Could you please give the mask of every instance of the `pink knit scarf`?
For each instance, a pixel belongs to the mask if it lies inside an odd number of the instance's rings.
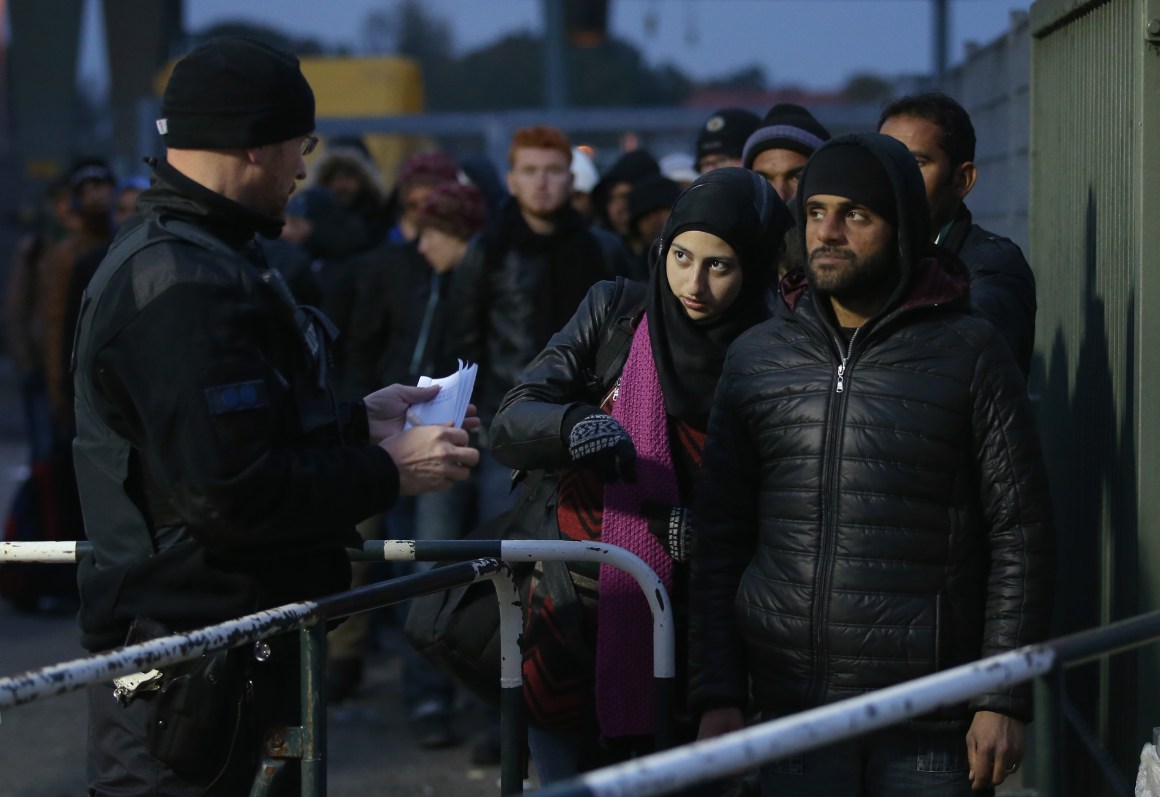
[[[667,589],[671,589],[672,560],[648,527],[647,518],[640,513],[641,501],[649,500],[668,506],[677,505],[679,498],[669,441],[666,411],[650,343],[647,319],[642,318],[636,329],[612,413],[630,435],[637,451],[637,484],[612,483],[605,487],[602,542],[626,548],[641,557],[657,574]],[[602,564],[599,576],[598,618],[595,683],[598,721],[604,736],[615,737],[649,734],[653,729],[652,646],[652,614],[644,594],[632,575]]]

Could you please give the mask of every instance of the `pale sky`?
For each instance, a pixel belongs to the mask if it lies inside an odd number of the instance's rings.
[[[765,68],[767,77],[776,85],[792,84],[815,90],[837,89],[853,73],[866,71],[889,75],[929,72],[932,63],[931,0],[609,0],[609,27],[614,34],[636,43],[651,64],[672,63],[695,78],[717,77],[757,62]],[[358,47],[361,23],[369,12],[394,6],[386,0],[185,0],[186,27],[194,30],[225,19],[247,19],[332,43]],[[451,21],[457,51],[468,51],[518,29],[541,29],[543,0],[424,0],[424,6],[434,15]],[[950,0],[951,39],[950,64],[961,60],[965,42],[987,43],[1009,29],[1011,11],[1026,11],[1032,3],[1015,0]],[[81,69],[92,70],[95,54],[89,52]]]

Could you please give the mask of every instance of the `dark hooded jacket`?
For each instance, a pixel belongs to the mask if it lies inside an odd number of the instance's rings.
[[[191,629],[265,608],[346,589],[351,576],[344,546],[357,538],[352,524],[390,507],[398,491],[398,473],[388,453],[370,443],[364,405],[336,405],[328,384],[324,343],[326,324],[294,305],[291,295],[264,262],[254,240],[255,233],[276,234],[282,224],[212,192],[162,162],[156,165],[158,183],[140,196],[139,213],[123,227],[82,299],[74,364],[78,429],[74,452],[86,529],[94,550],[79,564],[80,620],[86,647],[99,649],[123,643],[128,626],[136,617],[147,617],[176,630]]]
[[[861,134],[830,141],[828,146],[857,145],[871,151],[887,170],[896,196],[901,279],[883,311],[846,341],[836,327],[829,301],[810,292],[800,271],[786,276],[776,317],[742,335],[730,349],[716,394],[697,494],[690,633],[691,702],[696,710],[745,705],[750,688],[763,711],[789,713],[847,698],[1041,640],[1048,630],[1052,541],[1048,490],[1035,426],[1022,377],[993,326],[969,314],[967,274],[959,262],[944,252],[931,258],[923,186],[913,158],[902,145],[876,134]],[[987,709],[1027,720],[1031,713],[1030,689],[1023,685],[986,694],[927,719],[965,722],[971,710]]]
[[[1034,346],[1035,318],[1037,308],[1035,278],[1021,250],[1013,241],[988,231],[973,223],[971,212],[961,204],[954,220],[938,243],[957,255],[969,270],[971,282],[971,305],[975,312],[994,324],[1012,351],[1025,377],[1029,375]]]
[[[561,210],[553,234],[538,235],[525,223],[516,200],[508,199],[495,222],[470,243],[463,259],[452,273],[449,300],[450,319],[447,332],[445,357],[449,363],[461,358],[479,365],[473,400],[485,424],[491,421],[505,393],[517,383],[517,375],[571,317],[593,284],[613,276],[601,244],[569,204]]]

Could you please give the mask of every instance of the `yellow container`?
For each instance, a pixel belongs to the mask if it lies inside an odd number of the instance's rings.
[[[317,117],[333,119],[412,114],[424,112],[424,102],[422,76],[418,63],[411,59],[395,56],[375,57],[311,57],[301,59],[302,70],[315,92]],[[387,186],[391,186],[402,162],[411,154],[424,148],[428,142],[419,137],[368,133],[363,139]]]

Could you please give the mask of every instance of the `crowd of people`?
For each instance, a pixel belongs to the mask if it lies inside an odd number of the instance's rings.
[[[833,137],[806,107],[778,103],[764,117],[731,107],[709,115],[685,154],[626,151],[602,169],[561,130],[544,124],[516,131],[505,164],[425,150],[385,177],[359,139],[317,139],[313,95],[293,56],[241,38],[208,42],[178,62],[165,89],[159,126],[166,148],[148,183],[119,183],[103,161],[82,161],[50,192],[52,216],[17,252],[7,296],[10,353],[20,373],[33,453],[67,481],[94,551],[78,568],[83,644],[95,651],[345,589],[353,577],[344,549],[364,538],[459,539],[485,524],[533,526],[544,539],[599,540],[632,549],[660,575],[674,601],[678,655],[676,739],[684,743],[887,686],[1044,639],[1050,610],[1051,522],[1044,471],[1025,386],[1034,339],[1035,278],[1017,245],[974,224],[965,201],[976,180],[974,128],[959,103],[934,91],[887,104],[876,130]],[[648,608],[633,582],[614,569],[580,563],[542,563],[525,583],[524,676],[532,763],[544,784],[651,750],[653,727]],[[268,661],[227,652],[190,666],[228,674],[207,688],[176,677],[127,694],[106,683],[90,688],[90,794],[238,794],[252,778],[263,728],[297,716],[297,651],[279,642]],[[762,768],[762,795],[985,794],[1020,765],[1031,698],[1015,686],[886,730]],[[456,684],[408,651],[403,667],[407,717],[421,746],[455,744]],[[416,381],[453,372],[460,358],[479,365],[472,408],[464,427],[402,427],[406,409],[435,395]],[[358,692],[373,639],[363,614],[330,632],[328,690],[333,702]],[[191,698],[204,710],[177,716]],[[222,727],[241,705],[232,736]]]

